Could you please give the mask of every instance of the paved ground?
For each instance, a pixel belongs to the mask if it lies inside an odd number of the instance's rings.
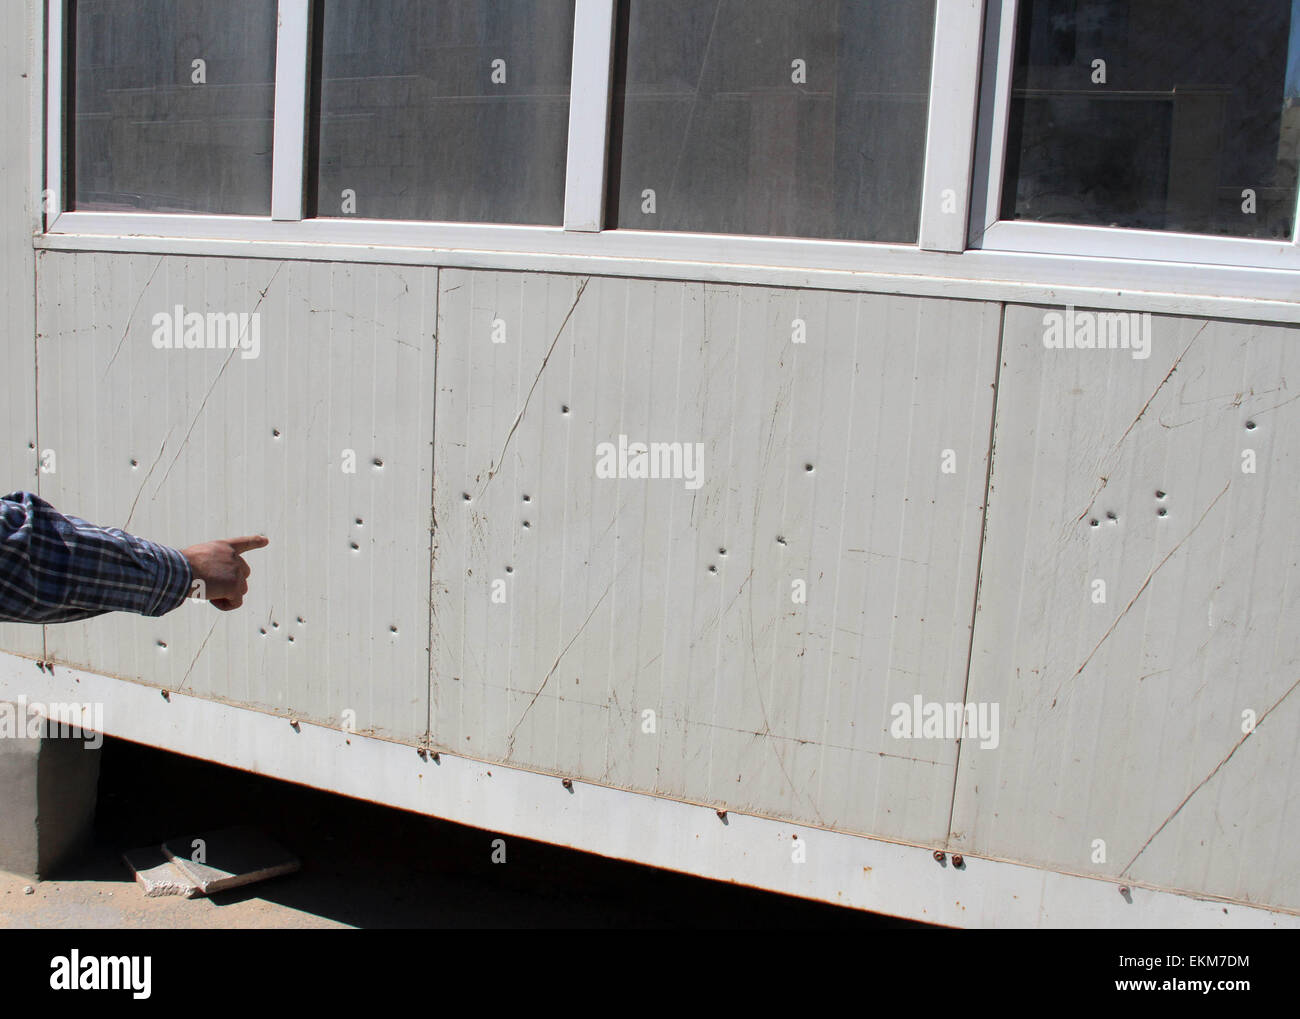
[[[37,884],[0,871],[0,927],[42,928],[593,927],[875,928],[914,924],[665,872],[508,837],[508,864],[490,863],[493,834],[297,786],[115,740],[105,743],[95,847],[57,880]],[[123,850],[239,823],[255,825],[296,853],[304,863],[300,873],[207,898],[146,898],[119,857]]]

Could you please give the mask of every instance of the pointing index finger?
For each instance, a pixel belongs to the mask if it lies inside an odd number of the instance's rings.
[[[264,547],[270,543],[267,537],[259,535],[254,535],[236,538],[228,539],[228,543],[232,546],[236,554],[242,554],[248,551]]]

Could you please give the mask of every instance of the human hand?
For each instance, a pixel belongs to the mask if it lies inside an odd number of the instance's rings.
[[[239,607],[248,589],[247,579],[252,571],[242,557],[245,552],[266,546],[270,540],[264,536],[247,536],[232,539],[206,542],[183,549],[182,553],[190,564],[196,591],[192,596],[207,600],[220,610],[227,611]]]

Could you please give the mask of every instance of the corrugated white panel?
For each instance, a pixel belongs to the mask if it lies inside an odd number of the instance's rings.
[[[34,319],[34,254],[31,239],[39,196],[30,194],[31,94],[23,75],[29,72],[32,49],[29,3],[9,3],[0,8],[0,76],[6,83],[6,101],[0,109],[0,179],[7,184],[0,193],[0,302],[5,310],[2,328],[4,368],[0,373],[0,486],[4,492],[38,489],[38,456],[35,406]],[[43,648],[41,626],[0,623],[0,649],[39,658]]]
[[[429,532],[436,269],[104,254],[54,254],[43,257],[40,280],[40,406],[44,443],[57,452],[58,473],[45,476],[44,492],[59,509],[175,546],[260,532],[272,539],[269,548],[249,553],[251,591],[242,608],[227,614],[195,601],[158,620],[120,614],[48,628],[50,657],[163,687],[286,712],[338,726],[354,720],[357,729],[399,738],[420,738],[427,729]],[[179,307],[189,311],[260,314],[260,356],[226,349],[156,350],[154,316]]]
[[[1046,350],[1046,308],[1011,307],[1007,310],[988,524],[969,697],[1001,705],[1000,745],[994,750],[963,744],[954,819],[954,847],[1080,873],[1096,873],[1290,908],[1300,907],[1295,842],[1300,824],[1296,735],[1300,728],[1300,610],[1298,502],[1300,498],[1300,336],[1295,329],[1169,317],[1152,320],[1153,353],[1144,361],[1123,350]],[[1255,473],[1244,472],[1246,450],[1255,451]],[[1248,738],[1242,728],[1249,711],[1258,724]],[[1097,860],[1097,840],[1105,840],[1105,861]]]
[[[446,270],[441,276],[435,482],[433,741],[458,752],[615,785],[854,831],[942,842],[950,809],[955,742],[895,740],[889,733],[890,705],[913,698],[960,700],[965,679],[991,416],[999,309],[982,304],[688,284]],[[597,478],[598,445],[626,441],[703,444],[700,486],[685,478]],[[953,450],[954,471],[942,472],[944,450]],[[801,319],[807,341],[793,341]]]

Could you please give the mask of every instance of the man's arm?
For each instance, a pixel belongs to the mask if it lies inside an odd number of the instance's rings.
[[[182,551],[151,542],[115,528],[98,527],[74,516],[59,514],[49,503],[29,492],[21,491],[0,497],[0,620],[39,623],[65,622],[89,618],[112,610],[159,617],[181,605],[194,587],[220,609],[237,608],[247,590],[248,567],[239,553],[266,545],[266,538],[253,537],[201,544]]]

